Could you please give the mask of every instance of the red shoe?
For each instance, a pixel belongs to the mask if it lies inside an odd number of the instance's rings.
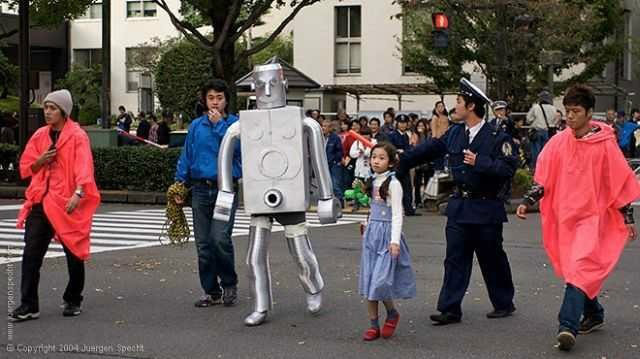
[[[394,319],[387,319],[384,324],[381,333],[382,337],[386,339],[391,337],[393,335],[399,321],[399,315],[398,313]]]
[[[380,336],[380,329],[378,328],[371,327],[365,331],[363,338],[364,341],[372,341],[378,339]]]

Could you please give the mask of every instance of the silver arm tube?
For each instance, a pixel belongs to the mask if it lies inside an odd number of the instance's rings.
[[[312,166],[318,180],[319,192],[319,200],[325,200],[333,198],[331,177],[327,161],[323,135],[321,126],[314,120],[308,117],[304,119],[304,129],[308,132],[308,136],[310,144],[310,153]]]
[[[240,123],[237,121],[229,127],[220,145],[217,164],[218,170],[218,187],[220,191],[231,193],[233,192],[233,175],[232,171],[233,159],[236,141],[240,135]]]

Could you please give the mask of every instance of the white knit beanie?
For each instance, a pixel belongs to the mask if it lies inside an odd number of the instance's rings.
[[[49,102],[53,103],[61,109],[64,113],[66,118],[70,116],[73,108],[73,102],[71,94],[67,89],[63,89],[61,90],[55,91],[48,94],[44,99],[43,104]]]

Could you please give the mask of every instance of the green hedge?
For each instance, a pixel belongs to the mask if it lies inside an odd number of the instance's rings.
[[[98,148],[92,149],[94,160],[95,176],[98,187],[102,190],[124,190],[141,191],[164,192],[174,181],[176,165],[181,149],[177,148],[165,149],[146,146],[125,146],[127,147]],[[0,144],[0,163],[4,169],[8,163],[18,164],[19,147],[14,145]],[[17,171],[13,171],[15,179],[17,180]],[[5,174],[5,179],[10,177]]]
[[[146,146],[125,146],[127,147],[103,148],[93,149],[96,181],[99,188],[103,190],[123,190],[164,192],[174,181],[176,165],[181,149],[165,149]]]

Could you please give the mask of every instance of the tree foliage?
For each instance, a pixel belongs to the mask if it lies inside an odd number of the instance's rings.
[[[601,73],[607,64],[620,54],[624,40],[616,34],[623,22],[623,13],[619,0],[541,0],[535,1],[513,0],[396,0],[403,8],[403,13],[398,16],[404,18],[405,30],[401,43],[404,62],[414,70],[432,79],[441,91],[452,90],[460,77],[469,75],[462,67],[466,64],[473,64],[486,78],[490,97],[507,99],[522,109],[530,99],[526,96],[535,93],[546,85],[549,62],[554,57],[552,68],[555,75],[563,73],[568,79],[554,84],[554,92],[558,93],[572,83],[586,81]],[[445,12],[450,18],[449,45],[446,49],[433,48],[431,14],[439,11]]]
[[[100,105],[100,99],[102,79],[101,70],[99,66],[90,67],[78,66],[73,66],[63,79],[58,81],[56,85],[57,89],[66,89],[70,91],[73,97],[74,103],[74,109],[72,115],[81,125],[88,125],[95,124],[97,119],[101,116]]]
[[[154,88],[163,109],[176,113],[181,113],[189,117],[193,114],[198,98],[198,89],[213,76],[211,65],[212,57],[210,52],[182,38],[163,41],[155,39],[148,43],[142,44],[137,48],[141,49],[132,60],[134,67],[139,68],[152,73],[155,80]],[[239,74],[243,75],[251,71],[252,65],[264,63],[273,56],[277,56],[290,63],[293,59],[293,42],[291,36],[282,36],[278,37],[266,48],[249,58],[242,59],[238,67]],[[246,42],[241,41],[236,44],[236,51],[242,51],[246,50]]]
[[[235,80],[243,75],[242,71],[247,59],[261,51],[271,44],[302,9],[317,3],[322,0],[181,0],[181,5],[178,13],[174,13],[165,0],[154,0],[154,2],[168,14],[174,26],[191,42],[204,49],[211,54],[211,73],[216,77],[224,79],[230,86],[232,95],[230,102],[233,111],[235,109],[236,97]],[[239,50],[237,44],[251,27],[261,24],[261,18],[271,10],[290,6],[291,12],[276,28],[270,35],[250,47]]]
[[[31,27],[43,27],[47,28],[56,27],[66,20],[72,20],[84,14],[88,6],[97,0],[30,0],[29,15]],[[8,5],[9,8],[16,11],[18,10],[19,0],[0,0],[0,5]],[[0,29],[0,40],[11,36],[18,32],[18,29],[10,28],[12,29]]]
[[[8,58],[0,50],[0,99],[4,99],[8,97],[9,91],[14,89],[18,79],[18,68],[9,62]]]

